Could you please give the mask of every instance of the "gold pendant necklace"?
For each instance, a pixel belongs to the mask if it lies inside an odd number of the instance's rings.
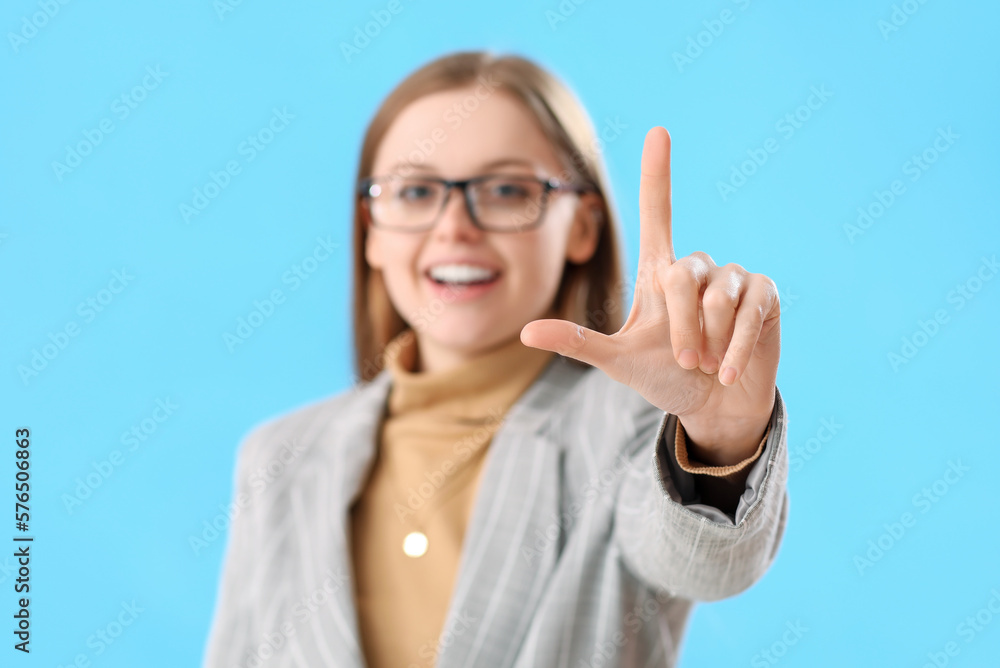
[[[397,500],[397,515],[401,514],[399,508],[403,509],[402,513],[406,515],[413,514],[413,518],[400,517],[401,521],[414,523],[416,527],[404,536],[401,546],[404,554],[412,558],[419,558],[426,554],[430,546],[426,520],[434,510],[439,509],[476,478],[468,473],[477,469],[499,424],[495,416],[484,418],[470,421],[470,427],[486,427],[486,437],[481,442],[470,434],[462,439],[471,447],[473,454],[466,461],[457,463],[450,455],[439,460],[432,471],[424,473],[422,482],[415,487],[410,487],[406,503],[400,504]],[[401,489],[400,476],[396,475],[396,471],[392,471],[391,477],[397,481],[397,489]],[[422,494],[421,489],[426,485],[431,486],[434,490],[427,495]],[[415,496],[425,502],[416,506],[409,501]],[[427,503],[434,495],[439,497],[432,506],[427,507]]]

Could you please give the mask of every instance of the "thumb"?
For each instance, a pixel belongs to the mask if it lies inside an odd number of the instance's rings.
[[[553,319],[542,319],[529,322],[521,329],[520,341],[527,346],[555,352],[563,356],[572,358],[609,372],[617,356],[614,342],[610,336],[565,320]]]

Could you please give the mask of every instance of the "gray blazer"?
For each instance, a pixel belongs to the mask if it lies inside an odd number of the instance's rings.
[[[672,450],[677,418],[650,405],[638,393],[594,368],[583,368],[556,354],[538,378],[511,408],[489,446],[445,625],[437,647],[414,651],[414,665],[436,655],[439,668],[506,667],[674,666],[693,601],[715,601],[745,591],[769,569],[783,536],[788,507],[785,405],[778,391],[765,450],[753,467],[734,516],[699,502],[693,476],[679,468]],[[351,571],[349,508],[363,486],[376,450],[376,436],[392,382],[385,368],[369,382],[258,425],[242,440],[238,456],[232,521],[214,618],[204,660],[205,667],[283,666],[359,668],[366,664],[359,644]]]

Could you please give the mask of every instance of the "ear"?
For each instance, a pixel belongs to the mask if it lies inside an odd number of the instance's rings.
[[[591,258],[596,250],[602,228],[605,223],[603,213],[604,206],[603,199],[596,193],[588,192],[580,195],[575,214],[570,231],[566,251],[567,260],[575,264],[583,264]]]

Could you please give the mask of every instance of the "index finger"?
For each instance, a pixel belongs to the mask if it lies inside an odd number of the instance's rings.
[[[639,200],[640,226],[640,240],[639,259],[640,267],[654,266],[657,262],[666,260],[669,265],[676,261],[672,241],[671,181],[670,158],[671,139],[665,128],[657,126],[649,130],[645,138],[641,162],[641,170]]]

